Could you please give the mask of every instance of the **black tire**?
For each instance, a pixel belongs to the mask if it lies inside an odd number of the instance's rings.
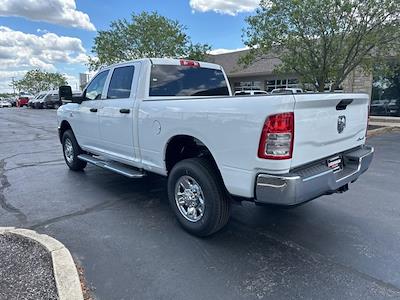
[[[219,173],[214,165],[208,160],[204,158],[192,158],[180,161],[174,166],[169,175],[168,182],[168,195],[170,204],[179,222],[185,230],[194,235],[201,237],[209,236],[223,228],[229,220],[230,212],[230,200]],[[201,189],[204,196],[204,213],[200,220],[194,222],[187,219],[181,212],[175,199],[175,191],[177,183],[184,176],[190,176],[197,182]]]
[[[81,171],[86,167],[87,163],[87,162],[80,160],[78,157],[79,154],[83,153],[82,149],[80,148],[72,131],[73,130],[67,130],[63,133],[62,140],[63,153],[66,164],[69,168],[74,171]],[[71,153],[67,154],[66,145],[69,142],[72,147],[72,155]],[[69,157],[67,156],[70,155]]]

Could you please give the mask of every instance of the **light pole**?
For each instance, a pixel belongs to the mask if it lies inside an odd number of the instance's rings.
[[[13,93],[14,97],[15,95],[15,86],[14,81],[15,77],[12,77],[12,81]]]

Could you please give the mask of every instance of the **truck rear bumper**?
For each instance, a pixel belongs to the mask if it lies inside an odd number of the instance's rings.
[[[343,166],[341,170],[336,172],[327,166],[326,159],[317,162],[303,167],[292,170],[289,174],[279,175],[259,174],[256,179],[255,196],[255,201],[259,203],[264,203],[290,206],[299,204],[316,198],[320,196],[333,193],[347,190],[348,184],[355,181],[359,176],[367,170],[372,160],[374,151],[373,147],[365,145],[339,154],[342,158]]]

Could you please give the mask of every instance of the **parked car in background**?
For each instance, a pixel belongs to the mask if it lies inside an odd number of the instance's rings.
[[[26,93],[20,93],[18,99],[16,103],[16,106],[19,107],[28,106],[28,104],[29,100],[34,98],[34,96],[30,94]]]
[[[400,117],[400,99],[394,99],[390,101],[388,107],[389,105],[389,112],[390,116],[393,116]]]
[[[268,95],[268,92],[261,90],[243,90],[241,91],[237,91],[235,92],[235,96],[239,96],[254,95]]]
[[[387,115],[387,101],[385,100],[374,100],[376,101],[372,101],[370,108],[370,115],[375,116],[383,116]]]
[[[49,91],[43,98],[38,101],[38,104],[39,108],[45,108],[43,109],[49,108],[53,108],[58,109],[62,104],[62,103],[59,98],[59,95],[58,90],[51,90],[53,91]]]
[[[17,97],[13,97],[8,99],[12,106],[12,107],[16,107],[17,105],[16,106],[17,101]]]
[[[400,99],[393,99],[389,100],[385,99],[386,100],[373,100],[371,104],[370,110],[370,114],[373,116],[393,116],[397,117],[400,116]]]
[[[0,100],[0,108],[8,107],[12,107],[12,105],[9,101],[5,100]]]
[[[303,90],[299,88],[280,88],[276,89],[273,89],[271,92],[271,94],[292,94],[303,93]]]
[[[53,108],[57,109],[59,107],[63,104],[61,100],[59,98],[58,90],[52,90],[50,91],[43,91],[38,94],[35,98],[30,100],[28,103],[29,107],[36,108],[36,109],[47,108]],[[76,97],[80,96],[82,92],[78,91],[74,92],[73,91],[73,96]]]
[[[35,103],[40,99],[44,97],[47,93],[47,91],[43,92],[41,92],[37,94],[34,98],[29,100],[28,103],[28,107],[33,108],[35,108]]]

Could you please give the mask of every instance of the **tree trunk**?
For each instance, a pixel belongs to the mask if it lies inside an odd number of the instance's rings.
[[[317,84],[318,84],[317,88],[318,92],[324,92],[325,86],[325,81],[323,80],[317,80]]]
[[[333,83],[330,88],[330,92],[334,92],[339,86],[339,84],[335,83]]]

